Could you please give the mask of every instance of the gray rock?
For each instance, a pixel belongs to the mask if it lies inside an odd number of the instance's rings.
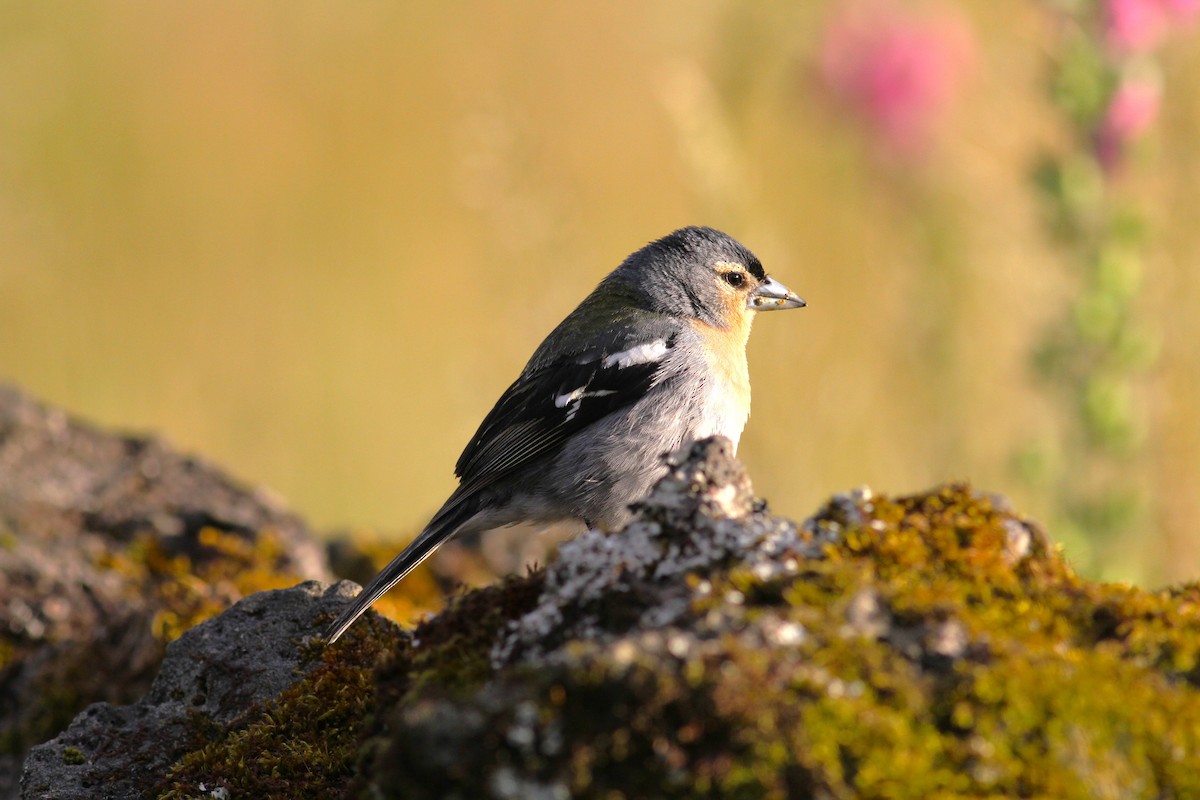
[[[284,544],[282,568],[317,579],[329,578],[323,546],[312,537],[303,521],[265,490],[245,487],[197,457],[180,454],[156,437],[112,434],[71,418],[63,411],[41,404],[14,386],[0,383],[0,529],[44,541],[90,534],[109,540],[126,540],[133,534],[150,531],[164,537],[181,536],[206,526],[251,535],[269,528]],[[50,568],[48,580],[66,567]],[[65,554],[57,552],[60,565]]]
[[[731,442],[723,437],[714,437],[690,444],[668,458],[669,470],[639,507],[637,518],[616,536],[593,529],[560,546],[557,559],[547,566],[545,586],[536,608],[512,623],[492,651],[492,667],[499,668],[518,660],[539,661],[568,641],[583,639],[610,645],[631,631],[664,629],[682,619],[695,597],[682,576],[711,570],[735,561],[763,574],[787,569],[782,554],[815,555],[820,551],[801,541],[793,523],[762,513],[756,505],[750,480],[742,464],[735,459]]]
[[[149,692],[135,704],[121,707],[98,702],[87,709],[58,737],[30,751],[21,781],[21,797],[27,800],[85,800],[140,797],[164,777],[166,769],[195,743],[195,736],[209,727],[226,725],[254,705],[275,697],[304,674],[303,644],[326,622],[342,611],[359,588],[347,581],[329,587],[313,581],[288,589],[252,594],[222,614],[190,629],[168,647],[166,656]]]
[[[300,577],[328,580],[329,574],[323,547],[301,520],[263,490],[245,487],[199,459],[178,453],[158,438],[113,434],[75,420],[63,411],[38,402],[14,386],[0,383],[0,652],[5,653],[0,672],[0,798],[14,797],[26,749],[62,730],[76,713],[92,702],[129,703],[145,692],[163,656],[162,639],[154,634],[153,623],[166,606],[164,596],[139,583],[122,564],[147,537],[160,545],[164,557],[180,556],[194,563],[223,557],[202,544],[201,530],[213,528],[254,546],[266,530],[280,543],[269,568]],[[241,593],[228,586],[212,602],[233,603]]]

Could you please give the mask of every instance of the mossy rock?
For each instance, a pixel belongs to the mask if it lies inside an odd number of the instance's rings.
[[[105,432],[35,400],[12,385],[0,383],[0,626],[0,797],[13,797],[27,749],[56,735],[91,702],[130,703],[146,692],[162,660],[166,645],[193,625],[224,610],[241,597],[268,588],[290,586],[305,577],[328,577],[323,548],[301,520],[261,491],[243,485],[202,460],[176,452],[158,438]]]
[[[364,796],[407,797],[1055,797],[1200,797],[1200,589],[1195,585],[1158,593],[1082,581],[1039,531],[996,499],[953,484],[919,496],[889,499],[863,492],[838,498],[799,530],[782,529],[762,511],[731,515],[743,531],[759,529],[738,547],[712,544],[721,537],[680,526],[651,501],[632,535],[658,545],[657,553],[596,593],[554,595],[557,573],[582,583],[596,555],[585,545],[566,549],[546,580],[552,590],[492,647],[493,671],[476,687],[445,686],[420,669],[440,659],[413,647],[407,685],[423,689],[385,710],[359,785]],[[717,495],[725,489],[693,461],[674,478]],[[678,598],[679,584],[687,585],[687,604],[664,625],[645,624]],[[659,583],[681,562],[690,565],[681,580]],[[536,642],[535,629],[556,643],[549,651]],[[595,563],[612,576],[612,564]]]
[[[315,671],[263,714],[282,735],[249,740],[238,730],[178,763],[166,787],[170,798],[216,783],[238,796],[406,798],[726,797],[739,798],[950,798],[955,797],[1200,798],[1200,585],[1154,592],[1081,580],[1040,530],[997,498],[956,483],[910,497],[888,498],[861,491],[838,497],[800,527],[768,514],[724,444],[715,440],[680,455],[630,527],[616,535],[588,533],[565,545],[548,569],[460,596],[405,637],[379,643],[387,651],[370,685],[358,678],[337,696]],[[372,710],[361,719],[357,766],[316,778],[299,770],[315,748],[350,746],[312,722],[313,696]],[[263,782],[266,761],[293,783]]]

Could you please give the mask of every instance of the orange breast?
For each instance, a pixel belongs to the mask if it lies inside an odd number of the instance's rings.
[[[698,321],[691,323],[704,342],[710,382],[704,402],[699,429],[695,432],[696,438],[717,434],[730,438],[736,447],[750,410],[750,387],[745,347],[750,331],[750,314],[739,315],[741,324],[728,329],[719,329]]]

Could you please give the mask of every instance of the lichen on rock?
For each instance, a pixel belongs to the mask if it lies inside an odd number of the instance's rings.
[[[510,623],[491,653],[496,668],[520,660],[536,660],[574,638],[599,644],[623,633],[623,628],[660,630],[684,618],[696,596],[697,587],[683,578],[737,563],[755,570],[772,570],[820,552],[801,540],[793,523],[768,515],[755,500],[745,468],[733,458],[729,440],[717,439],[694,444],[668,458],[669,471],[639,508],[636,519],[617,535],[593,529],[560,546],[557,559],[546,568],[545,586],[534,609]]]

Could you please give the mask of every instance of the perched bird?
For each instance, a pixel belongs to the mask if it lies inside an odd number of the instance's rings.
[[[461,483],[419,535],[377,575],[328,631],[328,642],[336,640],[372,604],[453,535],[524,522],[547,523],[572,519],[613,531],[631,519],[630,505],[644,496],[666,469],[662,456],[693,440],[720,433],[737,444],[750,412],[750,389],[745,348],[756,311],[804,307],[805,301],[766,274],[757,257],[730,236],[705,226],[680,229],[632,254],[547,336],[516,380],[499,399],[461,455],[454,470]]]

